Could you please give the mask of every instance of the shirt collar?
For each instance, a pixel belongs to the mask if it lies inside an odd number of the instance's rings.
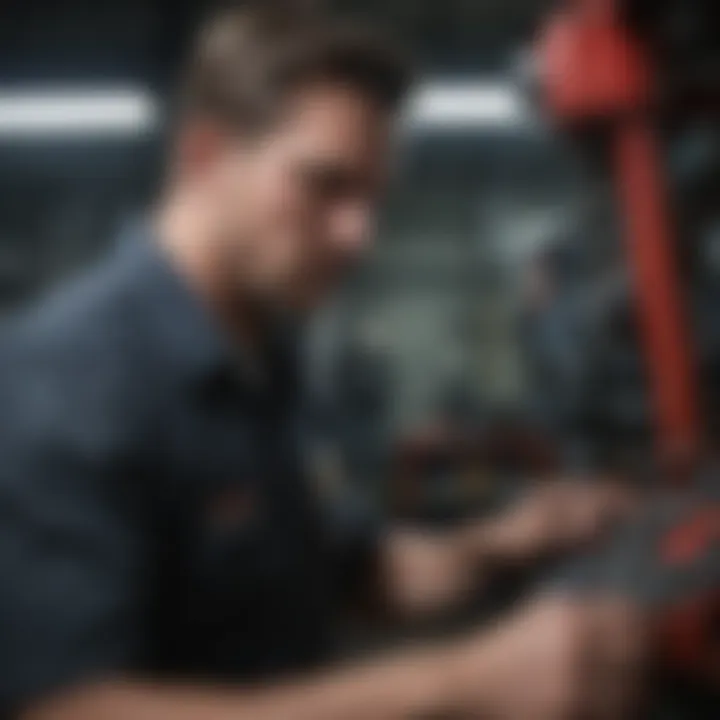
[[[142,299],[137,311],[143,314],[142,322],[150,331],[158,349],[166,360],[167,367],[176,369],[189,380],[201,382],[221,372],[228,372],[246,388],[255,391],[282,384],[287,390],[288,383],[295,383],[296,351],[295,334],[286,328],[274,328],[270,334],[272,342],[268,343],[267,363],[260,368],[256,357],[231,340],[187,281],[175,267],[158,242],[147,222],[137,222],[120,234],[117,249],[123,263],[131,270],[132,283]]]
[[[128,271],[133,294],[138,300],[137,312],[141,315],[138,319],[143,328],[147,328],[152,345],[162,356],[168,369],[177,371],[189,379],[202,379],[229,363],[235,351],[228,338],[199,298],[162,249],[148,224],[138,221],[120,234],[116,250],[119,261]]]

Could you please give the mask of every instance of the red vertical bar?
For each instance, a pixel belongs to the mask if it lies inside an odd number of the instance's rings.
[[[638,118],[620,125],[617,131],[616,158],[619,183],[627,224],[627,244],[635,282],[635,289],[656,418],[658,448],[662,460],[684,464],[693,460],[700,448],[701,428],[698,398],[698,385],[691,350],[690,335],[671,236],[671,219],[663,179],[664,173],[656,138],[647,121]]]

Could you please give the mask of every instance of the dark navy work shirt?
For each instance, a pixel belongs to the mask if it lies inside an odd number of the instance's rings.
[[[351,567],[362,568],[373,544],[371,526],[362,522],[341,541],[329,529],[325,511],[302,474],[299,449],[299,385],[294,353],[272,342],[259,374],[254,376],[150,237],[139,234],[81,278],[10,321],[0,340],[0,715],[40,695],[117,674],[219,680],[254,677],[311,665],[326,657],[332,641],[332,620]]]

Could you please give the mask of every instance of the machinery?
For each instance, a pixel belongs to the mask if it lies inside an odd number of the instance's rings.
[[[712,0],[576,0],[566,3],[547,23],[538,48],[544,106],[561,131],[571,134],[596,165],[611,176],[624,225],[631,291],[622,300],[633,305],[632,327],[637,331],[655,438],[651,474],[662,487],[649,487],[646,511],[593,556],[581,558],[558,574],[559,581],[585,588],[604,587],[629,595],[653,609],[661,666],[694,688],[694,695],[720,690],[720,476],[712,467],[711,449],[718,439],[709,432],[700,371],[704,344],[691,329],[691,296],[679,258],[680,239],[672,206],[664,138],[677,127],[697,116],[714,117],[720,110],[720,6]],[[717,717],[718,697],[692,708],[683,700],[684,717]]]

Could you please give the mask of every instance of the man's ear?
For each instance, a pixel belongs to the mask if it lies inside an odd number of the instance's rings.
[[[229,141],[228,131],[218,123],[208,119],[193,119],[180,129],[177,144],[177,161],[183,173],[192,176],[201,173],[215,162]]]

